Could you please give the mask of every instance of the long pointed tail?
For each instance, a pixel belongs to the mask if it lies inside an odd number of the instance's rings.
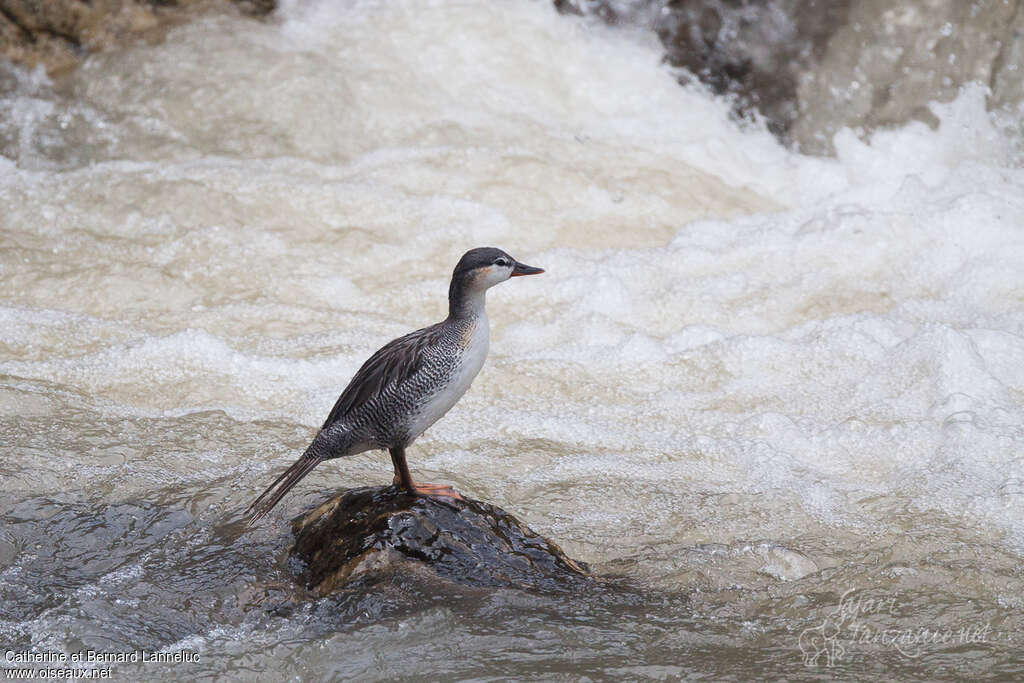
[[[268,514],[284,496],[284,495],[316,467],[323,459],[311,455],[307,452],[293,464],[268,487],[248,508],[247,513],[252,512],[247,524],[251,526]]]

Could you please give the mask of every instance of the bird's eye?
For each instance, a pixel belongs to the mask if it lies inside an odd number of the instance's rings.
[[[504,258],[498,258],[495,262],[498,266],[506,267],[510,265],[509,261]]]

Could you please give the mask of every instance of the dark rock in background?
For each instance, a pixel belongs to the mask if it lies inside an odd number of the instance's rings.
[[[706,0],[702,2],[676,0],[665,4],[654,26],[666,50],[666,60],[674,66],[688,69],[717,94],[734,94],[740,112],[756,110],[764,116],[770,130],[778,135],[785,134],[799,118],[797,91],[801,75],[822,59],[832,33],[845,22],[851,0],[764,0],[745,2],[726,0]]]
[[[945,102],[954,99],[964,84],[975,81],[990,87],[989,107],[1012,111],[1022,102],[1021,84],[1024,71],[1024,12],[1022,0],[905,0],[896,4],[888,0],[854,0],[845,24],[835,32],[817,66],[802,74],[796,98],[801,112],[789,133],[801,148],[814,152],[830,152],[832,135],[842,126],[869,130],[917,119],[932,124],[937,122],[927,105],[934,101]]]
[[[566,556],[557,546],[535,533],[503,510],[480,501],[410,496],[393,486],[348,490],[293,521],[293,532],[296,540],[290,555],[303,565],[302,577],[308,588],[323,596],[351,583],[370,584],[392,581],[397,577],[415,577],[417,582],[456,587],[514,588],[550,592],[569,591],[596,584],[586,567]]]
[[[618,3],[619,10],[593,8],[594,3],[555,0],[556,7],[576,13],[594,13],[610,23],[640,22],[656,32],[666,50],[665,59],[671,66],[684,68],[711,88],[714,93],[734,95],[737,111],[744,115],[756,110],[766,118],[769,128],[777,134],[785,134],[799,117],[796,94],[801,74],[821,60],[831,34],[845,23],[851,0],[676,0],[634,3],[628,12]],[[648,12],[639,11],[642,5],[649,5]]]
[[[40,64],[52,75],[74,68],[87,54],[129,45],[137,41],[158,39],[167,28],[186,21],[200,13],[217,9],[233,8],[246,14],[261,16],[273,10],[276,0],[0,0],[0,57],[28,67]]]
[[[823,57],[832,34],[845,24],[851,0],[635,0],[625,3],[612,0],[555,0],[555,6],[562,12],[596,16],[611,24],[637,24],[655,31],[665,49],[665,61],[675,67],[684,68],[717,94],[726,94],[734,97],[735,111],[743,117],[757,112],[764,116],[770,131],[785,138],[800,116],[797,93],[801,75],[814,67]],[[684,73],[680,80],[685,83],[690,77]]]
[[[696,77],[716,93],[732,96],[737,115],[761,114],[774,134],[806,153],[831,154],[833,135],[844,126],[863,133],[912,120],[936,123],[928,103],[953,99],[966,82],[979,82],[990,88],[989,107],[1012,114],[1019,121],[1024,99],[1024,0],[772,0],[552,0],[559,11],[596,17],[607,23],[640,25],[656,33],[665,49],[665,61],[684,70],[681,81]],[[274,10],[275,0],[0,0],[0,57],[30,67],[41,63],[52,76],[75,67],[88,54],[161,37],[167,28],[205,12],[230,10],[260,17]]]
[[[761,113],[774,133],[807,153],[832,153],[832,135],[842,127],[865,131],[914,119],[936,123],[928,103],[954,99],[963,84],[977,80],[991,88],[990,107],[1019,113],[1024,94],[1024,0],[794,0],[553,0],[559,11],[594,16],[610,24],[626,23],[644,26],[658,33],[668,63],[686,69],[717,93],[733,95],[737,114]]]

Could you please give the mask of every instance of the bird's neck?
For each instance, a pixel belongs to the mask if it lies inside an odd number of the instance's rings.
[[[486,316],[485,305],[486,288],[470,287],[462,283],[453,280],[450,287],[449,296],[449,319],[469,319]]]

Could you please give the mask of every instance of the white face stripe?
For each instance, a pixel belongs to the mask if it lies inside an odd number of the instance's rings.
[[[505,267],[494,265],[478,268],[474,274],[472,282],[473,289],[481,288],[486,289],[509,279],[513,269],[512,265]]]

